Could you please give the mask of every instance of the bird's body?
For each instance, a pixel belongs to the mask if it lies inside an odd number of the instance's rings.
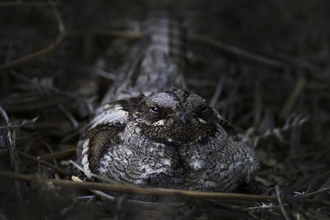
[[[184,53],[178,50],[183,44],[178,40],[182,37],[179,22],[169,20],[171,13],[164,9],[154,15],[146,35],[150,40],[141,59],[138,76],[134,82],[130,81],[125,88],[122,87],[114,93],[115,100],[100,107],[89,124],[78,145],[77,156],[77,161],[83,168],[87,177],[91,177],[91,172],[111,180],[122,183],[159,187],[206,191],[233,191],[243,185],[249,185],[253,180],[253,175],[258,166],[252,149],[239,141],[233,128],[213,109],[207,106],[206,101],[199,96],[186,90],[182,72],[182,57]],[[161,18],[154,18],[158,14]]]

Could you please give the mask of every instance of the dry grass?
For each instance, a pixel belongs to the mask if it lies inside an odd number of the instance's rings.
[[[149,6],[147,1],[67,1],[5,2],[0,3],[0,167],[0,219],[215,219],[329,219],[330,211],[330,171],[329,167],[330,153],[329,123],[330,99],[329,13],[330,3],[324,0],[310,1],[306,0],[296,1],[209,0],[177,1],[173,3],[182,16],[187,32],[187,60],[186,77],[191,90],[207,98],[216,109],[235,126],[242,140],[255,148],[261,167],[257,175],[259,189],[256,195],[190,192],[166,189],[156,189],[71,181],[65,172],[70,160],[74,160],[74,153],[79,134],[89,115],[101,100],[110,82],[118,77],[118,69],[123,65],[129,47],[141,37],[141,22]],[[130,198],[130,194],[166,196],[161,202],[147,202],[142,199]]]

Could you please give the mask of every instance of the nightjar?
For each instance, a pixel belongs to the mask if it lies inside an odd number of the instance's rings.
[[[134,55],[137,66],[134,74],[123,73],[122,81],[114,83],[109,101],[97,109],[78,144],[77,157],[77,163],[83,167],[85,175],[91,179],[91,172],[119,183],[124,183],[169,188],[205,191],[233,191],[240,187],[250,186],[254,179],[254,174],[258,167],[253,150],[239,140],[235,131],[217,111],[207,106],[205,99],[187,90],[183,77],[184,61],[184,49],[182,28],[178,18],[170,9],[161,8],[152,10],[149,14],[146,24],[145,36],[137,48],[138,55]]]

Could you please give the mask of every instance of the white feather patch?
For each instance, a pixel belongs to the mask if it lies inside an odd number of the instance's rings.
[[[89,143],[90,139],[86,139],[83,144],[83,148],[82,152],[83,156],[81,161],[82,167],[83,165],[84,172],[88,179],[89,178],[90,180],[91,176],[91,171],[89,167],[88,155],[89,149]]]
[[[162,120],[159,120],[153,123],[153,125],[157,126],[161,126],[165,124],[165,122],[162,118]]]
[[[199,170],[200,169],[204,166],[204,162],[201,160],[196,160],[196,159],[192,161],[189,165],[191,167],[195,170]]]
[[[203,123],[204,124],[208,123],[204,120],[200,118],[198,118],[199,122]]]
[[[115,105],[114,107],[101,113],[93,118],[93,119],[90,123],[90,129],[92,129],[96,127],[97,125],[111,123],[119,122],[124,123],[127,121],[128,117],[128,112],[121,109],[123,108],[119,105]]]

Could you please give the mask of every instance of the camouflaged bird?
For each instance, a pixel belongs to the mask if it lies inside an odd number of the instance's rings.
[[[135,73],[136,77],[127,78],[114,86],[116,90],[112,90],[111,102],[103,104],[95,113],[86,130],[78,144],[77,157],[77,162],[84,170],[85,175],[90,179],[92,173],[120,183],[143,185],[158,187],[205,191],[225,191],[230,192],[242,187],[253,185],[254,174],[258,167],[253,150],[239,140],[234,130],[218,112],[207,105],[206,100],[187,90],[185,84],[183,76],[183,59],[184,55],[181,24],[171,11],[166,9],[159,9],[151,12],[147,21],[144,42],[143,50],[136,58],[138,69]]]

